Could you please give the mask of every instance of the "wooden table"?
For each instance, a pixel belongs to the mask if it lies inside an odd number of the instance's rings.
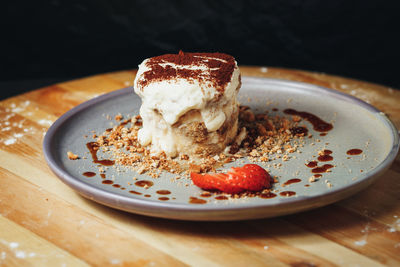
[[[137,266],[182,265],[209,266],[217,265],[232,266],[378,266],[382,265],[400,266],[400,157],[374,186],[350,198],[316,210],[279,218],[234,222],[191,222],[166,220],[131,214],[105,207],[81,197],[59,180],[49,169],[42,155],[42,139],[48,127],[62,114],[73,107],[98,95],[131,85],[136,71],[132,70],[98,75],[54,85],[8,99],[0,101],[0,265],[78,266],[93,265]],[[319,73],[273,68],[241,67],[242,75],[280,78],[317,84],[354,95],[382,110],[400,129],[400,91],[378,85]]]

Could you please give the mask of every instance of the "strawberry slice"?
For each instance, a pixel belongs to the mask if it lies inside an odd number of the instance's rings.
[[[239,193],[245,191],[260,191],[265,188],[270,188],[273,181],[271,177],[265,169],[255,164],[247,164],[242,167],[233,167],[229,172],[225,173],[219,173],[201,174],[192,172],[190,175],[192,180],[195,185],[203,189],[208,190],[218,190],[227,193],[234,194]]]

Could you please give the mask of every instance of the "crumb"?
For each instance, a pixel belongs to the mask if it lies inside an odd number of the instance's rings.
[[[293,121],[295,122],[299,122],[303,119],[301,117],[297,115],[293,115],[292,118]]]
[[[289,160],[289,156],[288,155],[284,155],[282,158],[283,161],[288,161]]]
[[[120,114],[117,114],[114,119],[117,121],[121,121],[123,118],[124,117]]]
[[[200,173],[201,173],[201,166],[199,165],[194,164],[190,164],[189,167],[189,172]]]
[[[317,179],[314,175],[310,177],[308,181],[311,183],[318,181],[318,177]]]
[[[180,159],[183,160],[189,160],[189,156],[185,154],[184,154],[182,155],[181,155]]]
[[[146,172],[146,168],[143,166],[142,166],[136,171],[140,174],[142,174]]]
[[[326,179],[325,183],[329,189],[330,188],[334,186],[327,180]]]
[[[69,152],[68,150],[67,155],[70,160],[75,160],[79,159],[79,156],[75,154],[70,151]]]

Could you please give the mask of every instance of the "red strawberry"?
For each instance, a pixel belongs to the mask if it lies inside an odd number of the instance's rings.
[[[218,190],[224,192],[233,194],[238,193],[245,191],[260,191],[265,188],[270,188],[273,181],[267,171],[266,171],[261,167],[255,164],[247,164],[242,167],[231,168],[231,171],[224,173],[215,173],[207,174],[191,173],[191,178],[194,184],[203,189],[208,190]]]

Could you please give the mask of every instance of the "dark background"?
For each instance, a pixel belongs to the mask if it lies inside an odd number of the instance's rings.
[[[89,0],[73,1],[9,1],[1,12],[2,28],[0,59],[1,65],[0,77],[1,99],[13,95],[57,82],[99,73],[134,68],[145,58],[166,53],[175,53],[180,50],[189,51],[225,52],[234,55],[240,65],[261,65],[304,69],[355,78],[400,88],[400,77],[397,66],[400,58],[400,43],[398,38],[400,22],[398,13],[400,5],[398,1],[309,1],[305,0],[279,1],[196,1],[192,0],[184,1],[121,1]]]

